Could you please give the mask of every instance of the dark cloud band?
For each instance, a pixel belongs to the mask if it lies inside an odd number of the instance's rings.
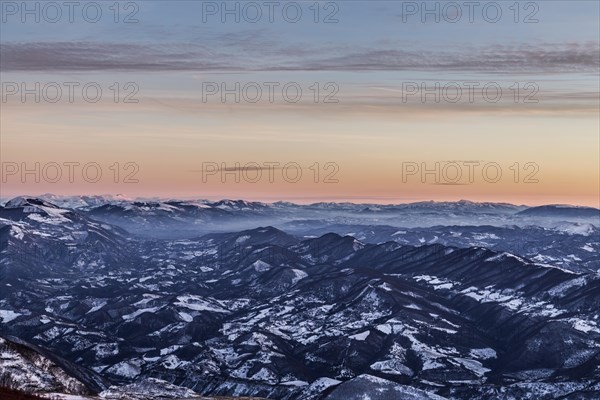
[[[263,46],[254,45],[251,52],[240,47],[190,43],[160,44],[133,44],[94,42],[5,42],[0,48],[0,68],[4,71],[36,71],[49,72],[74,71],[310,71],[455,71],[516,74],[523,73],[597,73],[600,67],[600,42],[556,44],[507,46],[506,45],[481,48],[465,48],[459,51],[444,51],[384,48],[374,49],[327,47],[316,48],[312,51],[268,43]]]

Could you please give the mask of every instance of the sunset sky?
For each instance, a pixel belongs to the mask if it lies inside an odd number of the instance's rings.
[[[316,17],[314,1],[293,3],[303,11],[297,23],[288,22],[296,8],[283,15],[284,2],[277,2],[271,23],[265,13],[256,23],[249,21],[256,14],[249,8],[237,23],[231,14],[223,23],[220,12],[221,2],[163,1],[121,2],[117,23],[111,1],[99,1],[103,14],[97,23],[87,22],[78,7],[71,24],[66,9],[56,23],[43,20],[55,17],[52,9],[38,21],[2,3],[0,64],[2,87],[0,138],[2,170],[1,198],[22,194],[124,194],[131,197],[232,198],[267,201],[343,201],[395,203],[425,200],[451,200],[496,201],[522,204],[567,203],[600,207],[600,82],[599,1],[553,1],[521,2],[518,16],[511,1],[500,1],[502,16],[493,24],[494,11],[473,10],[473,21],[440,3],[440,21],[407,7],[407,2],[381,1],[320,2]],[[102,89],[102,96],[95,104],[82,98],[81,87],[91,82]],[[82,177],[81,166],[92,163],[101,167],[102,177],[91,183]],[[234,89],[237,83],[250,91],[221,98],[221,93],[206,94],[219,85]],[[48,89],[36,104],[33,93],[21,98],[22,87],[34,90],[36,82]],[[502,95],[493,102],[480,92],[483,86],[502,89]],[[226,170],[207,175],[207,163],[225,164]],[[52,81],[63,88],[62,98],[53,103],[54,95]],[[39,183],[34,174],[21,175],[23,167],[33,170],[40,163]],[[66,82],[79,83],[70,102]],[[77,162],[71,183],[65,163]],[[299,86],[303,94],[296,103],[288,100]],[[295,170],[284,166],[301,166],[302,177],[294,183]],[[439,172],[421,176],[422,166],[434,170],[437,162]],[[56,164],[61,166],[62,179],[54,179]],[[292,86],[287,102],[282,90],[284,85]],[[136,103],[122,102],[132,90]],[[262,89],[262,97],[254,101],[256,84]],[[432,90],[422,102],[420,87]],[[270,171],[264,164],[270,162],[280,163]],[[470,181],[467,165],[476,165]],[[461,167],[461,178],[454,179],[457,165]],[[275,86],[272,100],[266,82]],[[257,182],[243,179],[263,174]],[[139,22],[123,23],[127,15]],[[467,84],[475,87],[470,100]],[[456,85],[463,89],[457,101]],[[120,90],[115,103],[115,82]]]

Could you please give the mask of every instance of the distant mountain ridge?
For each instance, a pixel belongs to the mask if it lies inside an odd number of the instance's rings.
[[[319,203],[300,205],[287,202],[266,203],[237,200],[210,201],[206,200],[132,200],[121,197],[83,196],[63,197],[46,194],[40,198],[28,198],[33,201],[45,202],[65,210],[75,210],[99,221],[118,226],[136,235],[159,238],[170,238],[176,235],[182,238],[188,238],[212,232],[238,231],[259,226],[280,226],[291,221],[310,220],[321,221],[322,225],[340,223],[390,225],[400,227],[430,227],[438,225],[491,225],[496,226],[517,225],[521,227],[531,225],[554,227],[561,223],[590,223],[596,227],[600,226],[600,210],[596,214],[595,209],[565,206],[558,208],[554,206],[532,207],[520,206],[503,203],[479,203],[463,200],[456,202],[423,202],[389,205],[341,203]],[[28,196],[7,201],[4,208],[9,208]]]
[[[585,217],[600,218],[600,209],[590,207],[563,205],[542,205],[544,206],[531,207],[519,212],[520,215],[534,216],[561,217]]]
[[[392,203],[388,204],[370,203],[335,202],[318,202],[306,204],[302,204],[286,201],[278,201],[271,203],[233,199],[210,200],[204,199],[150,198],[141,197],[133,198],[122,195],[85,195],[79,196],[57,195],[47,193],[42,195],[32,196],[17,196],[24,198],[38,198],[68,208],[78,208],[94,206],[105,204],[134,203],[147,203],[151,204],[172,202],[205,204],[217,207],[220,206],[241,208],[245,207],[263,207],[268,206],[291,207],[336,208],[349,208],[349,209],[370,207],[381,208],[397,207],[410,208],[427,208],[446,207],[450,208],[469,207],[506,209],[527,208],[527,206],[500,202],[476,202],[467,200],[449,201],[423,201],[408,203]]]

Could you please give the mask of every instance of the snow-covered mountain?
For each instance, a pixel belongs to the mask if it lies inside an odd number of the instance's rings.
[[[572,217],[587,218],[591,218],[600,219],[600,210],[590,207],[579,207],[567,205],[543,205],[545,206],[531,207],[519,212],[520,215],[532,216],[566,218]]]
[[[113,388],[95,388],[109,398],[149,398],[148,390],[156,385],[178,396],[253,396],[272,399],[335,400],[344,397],[439,399],[560,399],[598,398],[600,391],[600,275],[590,268],[570,268],[583,260],[560,264],[530,256],[536,252],[561,258],[569,248],[589,246],[592,266],[599,248],[597,226],[566,221],[562,228],[472,226],[442,226],[401,229],[395,226],[341,224],[337,221],[296,219],[283,224],[285,230],[267,226],[224,233],[219,230],[195,237],[151,238],[96,220],[92,209],[69,209],[37,198],[21,198],[7,203],[0,211],[0,334],[20,340],[97,376]],[[142,227],[154,220],[153,212],[180,212],[130,203],[143,218]],[[222,210],[225,216],[282,207],[290,214],[295,206],[258,206],[250,211],[237,204],[238,210]],[[531,254],[509,251],[519,239],[533,249]],[[8,357],[0,357],[0,371],[9,371]],[[191,212],[202,212],[202,207],[186,203]],[[17,388],[30,389],[31,381],[24,380]]]
[[[587,223],[563,222],[551,228],[533,225],[521,227],[516,225],[506,226],[476,225],[478,226],[444,225],[429,227],[402,228],[386,225],[365,225],[329,223],[301,220],[282,224],[281,228],[291,233],[305,237],[335,233],[352,236],[366,243],[380,243],[392,240],[401,244],[417,246],[427,244],[440,244],[462,248],[471,247],[483,247],[498,251],[506,251],[532,260],[539,263],[550,264],[578,272],[597,272],[600,268],[600,229],[594,225]]]
[[[106,382],[97,374],[76,365],[38,347],[14,337],[0,337],[0,386],[19,389],[26,392],[47,393],[59,393],[75,395],[92,395],[108,387]]]
[[[475,226],[486,225],[499,227],[512,226],[524,227],[531,226],[554,228],[564,223],[600,225],[600,210],[582,207],[570,207],[577,212],[568,212],[569,207],[561,206],[528,207],[501,203],[479,203],[463,200],[455,202],[424,202],[382,205],[375,204],[333,203],[320,203],[300,205],[287,202],[265,203],[240,200],[224,200],[130,199],[123,196],[60,196],[45,194],[39,199],[57,205],[61,208],[75,210],[99,221],[118,226],[139,236],[167,239],[196,237],[210,232],[228,232],[254,228],[258,226],[279,226],[294,221],[318,221],[321,229],[329,224],[366,225],[387,225],[402,228],[427,228],[441,225],[448,226]]]

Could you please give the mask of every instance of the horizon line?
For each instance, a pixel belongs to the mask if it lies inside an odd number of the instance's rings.
[[[9,201],[18,197],[29,198],[39,198],[43,199],[51,196],[60,199],[64,199],[82,197],[99,197],[107,199],[118,200],[129,202],[154,202],[187,201],[209,202],[214,203],[224,201],[241,201],[251,203],[266,204],[271,205],[279,203],[288,203],[299,206],[307,206],[321,204],[325,203],[342,205],[346,204],[370,206],[392,206],[407,205],[423,203],[461,203],[484,204],[506,205],[520,207],[561,206],[565,206],[577,208],[592,208],[600,211],[600,207],[564,203],[524,204],[519,204],[502,201],[478,201],[466,199],[452,200],[420,200],[400,202],[380,203],[356,202],[348,200],[353,196],[327,197],[318,197],[314,196],[296,197],[286,199],[285,197],[265,197],[276,201],[253,200],[238,198],[234,198],[211,196],[205,198],[192,196],[172,197],[155,196],[149,197],[140,196],[134,197],[130,197],[120,193],[114,194],[92,194],[66,195],[50,193],[45,193],[36,195],[24,194],[15,195],[8,197],[4,196],[0,196],[0,204],[4,205]],[[387,197],[363,197],[355,196],[356,199],[370,200],[385,199]],[[299,203],[292,200],[313,199],[314,200],[321,199],[321,201],[316,201],[309,203]],[[340,201],[336,201],[326,200],[336,198]]]

